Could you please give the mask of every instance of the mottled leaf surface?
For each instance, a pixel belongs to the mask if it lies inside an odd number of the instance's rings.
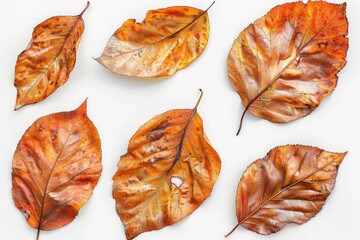
[[[89,3],[82,13],[76,16],[57,16],[48,19],[36,26],[33,32],[31,41],[27,48],[18,57],[15,69],[15,77],[14,84],[17,89],[17,96],[15,110],[27,105],[36,103],[42,101],[52,94],[61,86],[66,83],[75,65],[76,59],[76,54],[79,43],[84,30],[84,22],[82,16],[88,7]]]
[[[118,170],[113,179],[113,196],[116,201],[116,208],[125,228],[127,239],[132,239],[144,232],[159,229],[176,223],[196,210],[210,195],[221,168],[221,160],[206,138],[203,129],[203,123],[195,108],[194,110],[189,109],[171,110],[155,117],[141,127],[130,140],[127,153],[121,157],[118,166]]]
[[[238,221],[237,227],[240,225],[249,230],[265,235],[271,234],[280,231],[286,225],[291,223],[300,224],[306,222],[317,214],[322,208],[327,198],[334,187],[338,169],[346,153],[334,153],[323,150],[316,147],[297,145],[287,145],[274,148],[265,157],[254,162],[250,165],[244,173],[239,183],[236,198],[236,209]]]
[[[137,23],[135,19],[129,19],[118,29],[110,39],[102,55],[96,60],[100,63],[113,72],[118,74],[131,76],[144,77],[159,77],[172,75],[177,71],[186,67],[201,55],[205,48],[208,41],[210,28],[207,11],[200,10],[192,7],[182,6],[161,9],[149,11],[142,23]]]
[[[102,170],[101,159],[102,154],[99,136],[97,130],[86,114],[86,101],[76,111],[57,113],[40,118],[32,124],[22,137],[15,152],[12,167],[13,200],[16,206],[24,215],[29,225],[40,230],[51,230],[61,227],[69,223],[77,216],[78,212],[91,196],[100,176]]]
[[[228,75],[233,86],[239,94],[245,107],[244,114],[249,111],[255,115],[273,122],[283,123],[292,121],[307,115],[317,108],[323,99],[331,93],[337,84],[337,73],[345,66],[345,59],[348,47],[348,24],[346,16],[346,4],[331,4],[324,1],[311,1],[307,3],[299,2],[289,3],[273,8],[263,17],[257,20],[241,32],[239,36],[235,41],[228,56]]]

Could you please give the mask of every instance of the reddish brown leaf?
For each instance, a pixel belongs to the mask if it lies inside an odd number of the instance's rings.
[[[272,149],[265,158],[253,162],[244,173],[239,183],[237,192],[236,203],[238,224],[227,236],[233,232],[240,225],[249,230],[265,235],[271,234],[279,231],[286,225],[291,223],[300,224],[306,222],[320,211],[330,193],[334,187],[338,169],[346,153],[334,153],[325,151],[316,147],[297,145],[287,145]]]
[[[124,225],[127,239],[132,239],[144,232],[159,229],[176,223],[196,210],[210,195],[214,184],[218,176],[221,166],[221,161],[218,155],[209,143],[203,131],[202,119],[197,112],[197,106],[193,110],[189,109],[173,110],[164,113],[153,118],[139,129],[131,139],[129,143],[128,152],[119,159],[118,170],[113,179],[113,196],[116,201],[116,209]]]
[[[73,111],[52,114],[41,118],[34,122],[24,134],[19,142],[15,152],[12,167],[13,198],[16,206],[25,216],[30,226],[38,229],[38,239],[40,230],[52,230],[63,226],[71,222],[77,215],[79,210],[87,201],[90,197],[102,171],[101,160],[101,150],[100,141],[97,130],[86,114],[86,101],[79,108]]]
[[[305,116],[309,114],[320,105],[321,101],[332,92],[336,85],[338,78],[337,74],[344,66],[346,62],[345,58],[348,47],[348,23],[346,17],[346,4],[332,4],[322,1],[311,1],[307,3],[299,2],[289,3],[274,8],[263,17],[257,20],[243,31],[235,41],[228,57],[228,72],[231,83],[239,94],[245,107],[241,120],[239,131],[245,114],[248,110],[255,115],[273,122],[282,123],[289,122]]]
[[[54,92],[61,86],[67,82],[69,76],[75,65],[76,59],[76,53],[84,28],[83,14],[89,6],[89,1],[87,5],[80,15],[74,16],[58,16],[50,18],[35,27],[32,35],[32,39],[28,47],[18,57],[15,70],[15,77],[14,84],[17,89],[17,96],[15,110],[29,104],[33,104],[44,100]]]
[[[110,39],[102,55],[96,60],[101,64],[113,72],[118,74],[141,77],[159,77],[172,75],[179,70],[185,68],[201,55],[205,48],[208,41],[209,33],[210,29],[207,11],[185,6],[179,6],[149,11],[142,23],[137,23],[135,19],[129,19],[118,29]]]

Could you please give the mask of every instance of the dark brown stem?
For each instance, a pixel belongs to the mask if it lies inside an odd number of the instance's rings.
[[[251,105],[247,105],[243,112],[241,117],[240,124],[239,128],[236,134],[238,136],[241,130],[243,123],[243,122],[245,115],[248,110],[250,106]]]
[[[238,223],[229,233],[224,236],[226,238],[234,232],[240,225],[240,223]]]
[[[246,113],[249,109],[252,104],[264,93],[272,86],[280,75],[279,76],[274,79],[276,80],[274,80],[265,88],[254,98],[249,102],[245,108],[240,121],[240,125],[238,131],[236,135],[238,136],[241,130],[243,122],[244,117]]]
[[[38,227],[37,232],[36,240],[39,240],[40,234],[40,227],[39,229]]]
[[[215,3],[215,1],[213,1],[213,3],[204,11],[207,12]]]
[[[200,93],[200,96],[194,108],[194,110],[197,110],[197,108],[200,103],[203,96],[203,90],[201,89],[199,89]]]
[[[81,16],[86,12],[90,5],[90,2],[88,1],[86,6],[83,11],[78,15]]]

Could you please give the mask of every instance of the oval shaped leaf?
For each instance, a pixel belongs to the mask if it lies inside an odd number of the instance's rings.
[[[102,55],[96,60],[114,73],[131,76],[144,77],[159,77],[172,75],[177,71],[186,67],[201,55],[205,48],[209,37],[209,21],[207,11],[200,10],[192,7],[179,6],[149,11],[142,23],[136,23],[136,19],[129,19],[118,29],[110,39]]]
[[[41,230],[51,230],[64,226],[73,220],[81,207],[85,204],[92,194],[93,190],[97,183],[102,170],[101,159],[102,154],[99,136],[96,128],[86,114],[86,101],[79,108],[73,111],[52,114],[41,118],[34,122],[24,134],[19,142],[15,152],[12,167],[13,198],[16,206],[25,216],[30,226],[38,229],[38,235]]]
[[[268,153],[266,157],[253,162],[244,173],[239,183],[236,198],[236,207],[238,224],[227,236],[230,234],[240,225],[249,230],[265,235],[271,234],[279,231],[286,225],[292,223],[301,224],[313,217],[320,211],[330,193],[333,190],[339,166],[347,153],[334,153],[323,150],[316,147],[297,145],[287,145],[274,148]]]
[[[241,129],[243,117],[248,110],[255,115],[273,122],[282,123],[289,122],[308,115],[320,104],[322,100],[332,92],[336,85],[338,77],[337,73],[345,66],[345,59],[348,47],[348,23],[346,17],[346,4],[332,4],[321,1],[310,1],[305,4],[299,1],[292,3],[288,3],[274,8],[263,17],[257,20],[243,31],[235,41],[228,56],[228,75],[233,86],[239,94],[245,107],[240,126]]]
[[[82,35],[84,30],[84,23],[82,16],[89,6],[89,1],[87,6],[80,15],[74,16],[58,16],[50,18],[35,27],[32,35],[32,39],[28,47],[18,57],[15,69],[15,77],[14,84],[17,89],[17,96],[15,110],[29,104],[33,104],[42,101],[52,94],[59,87],[66,83],[75,65],[76,59],[76,52]]]
[[[196,210],[210,194],[221,168],[221,161],[218,155],[208,142],[203,131],[202,120],[195,109],[172,110],[156,116],[141,127],[130,140],[127,153],[120,158],[117,172],[113,178],[113,196],[116,201],[116,209],[124,225],[127,239],[132,239],[144,232],[159,229],[176,223]]]

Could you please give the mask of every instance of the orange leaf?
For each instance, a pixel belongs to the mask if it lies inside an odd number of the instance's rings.
[[[130,140],[127,153],[121,157],[118,166],[118,170],[113,179],[113,196],[116,201],[116,209],[125,227],[127,239],[132,239],[144,232],[159,229],[176,223],[196,210],[210,195],[221,168],[221,161],[218,155],[208,142],[203,130],[202,120],[198,114],[196,106],[193,110],[187,109],[169,111],[155,117],[141,127]]]
[[[21,53],[18,57],[15,70],[15,77],[14,84],[17,89],[17,96],[15,110],[29,104],[33,104],[42,101],[52,94],[59,87],[66,83],[75,65],[76,59],[76,53],[84,28],[84,23],[82,16],[89,6],[89,1],[87,6],[80,15],[74,16],[57,16],[46,20],[34,28],[32,39],[27,49]]]
[[[16,206],[25,216],[30,226],[38,229],[38,240],[40,230],[52,230],[63,226],[71,222],[77,215],[79,210],[87,201],[90,197],[102,171],[101,160],[101,150],[100,141],[97,130],[86,114],[86,101],[79,108],[73,111],[52,114],[41,118],[34,122],[24,134],[19,142],[15,152],[12,166],[13,198]]]
[[[238,224],[227,236],[229,235],[240,225],[247,229],[264,235],[268,235],[279,231],[286,225],[291,223],[300,224],[306,222],[320,211],[330,193],[333,190],[339,166],[347,153],[334,153],[325,151],[316,147],[297,145],[288,145],[275,148],[270,151],[265,158],[257,160],[250,165],[244,173],[239,183],[237,193],[236,204]]]
[[[345,66],[345,59],[348,47],[348,23],[346,17],[346,4],[337,5],[321,1],[310,1],[306,4],[300,1],[275,7],[263,17],[257,20],[243,31],[235,41],[228,56],[228,72],[231,83],[239,94],[245,107],[241,120],[239,131],[245,114],[248,110],[255,115],[273,122],[282,123],[289,122],[308,115],[320,104],[322,100],[332,92],[336,85],[338,77],[337,73]]]
[[[195,8],[182,6],[179,6],[149,11],[142,23],[136,23],[134,18],[127,20],[114,34],[110,39],[102,55],[96,60],[114,73],[131,76],[144,77],[159,77],[172,75],[177,71],[186,67],[201,55],[205,48],[208,41],[210,26],[207,11],[200,10]]]

